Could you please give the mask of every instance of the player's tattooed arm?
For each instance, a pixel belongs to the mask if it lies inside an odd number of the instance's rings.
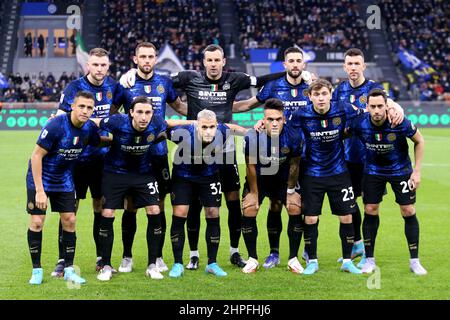
[[[244,136],[247,134],[248,130],[248,129],[245,128],[235,124],[228,123],[224,124],[231,129],[231,133],[234,135],[239,136]]]
[[[286,198],[286,208],[289,214],[300,214],[301,202],[301,198],[299,194],[295,191],[295,187],[298,180],[300,161],[300,156],[291,158],[290,163],[289,175],[288,180],[288,188]]]
[[[100,136],[100,142],[98,146],[98,147],[102,148],[100,147],[106,147],[111,145],[112,141],[112,135],[110,134],[107,136]]]
[[[424,143],[425,145],[424,139],[418,129],[415,134],[411,138],[411,139],[414,143],[414,151],[415,161],[413,173],[411,174],[409,182],[410,186],[409,187],[413,190],[417,189],[418,188],[421,181],[421,167],[424,154]]]
[[[294,189],[298,180],[299,171],[300,163],[300,157],[292,157],[290,160],[290,165],[288,181],[288,189]]]
[[[256,83],[256,87],[259,87],[257,88],[264,86],[267,82],[275,80],[283,77],[286,76],[286,72],[282,71],[284,72],[273,73],[260,76],[256,77],[257,82]]]
[[[180,114],[186,116],[187,114],[187,105],[184,101],[183,103],[179,97],[173,102],[168,104],[171,106],[172,110],[173,109]]]
[[[233,104],[232,112],[235,113],[239,113],[248,111],[253,109],[257,107],[261,104],[257,99],[256,97],[252,97],[252,98],[245,100],[239,101],[235,101]]]
[[[159,133],[159,134],[152,143],[156,144],[165,140],[168,138],[168,135],[166,131],[162,131],[164,132]]]
[[[168,130],[169,129],[171,129],[177,126],[189,125],[197,122],[195,121],[197,120],[182,120],[168,119],[170,120],[166,120]]]
[[[397,126],[401,123],[403,122],[404,116],[404,111],[402,107],[397,103],[391,99],[389,98],[387,99],[388,111],[388,120],[392,123],[391,127],[393,128]]]
[[[114,104],[113,104],[110,109],[109,115],[110,113],[110,115],[114,114],[119,113],[119,109],[122,107]]]
[[[46,154],[47,155],[48,151],[38,145],[36,145],[31,157],[31,165],[33,178],[36,190],[36,194],[35,199],[37,209],[45,210],[47,206],[47,196],[44,190],[42,179],[42,160]]]

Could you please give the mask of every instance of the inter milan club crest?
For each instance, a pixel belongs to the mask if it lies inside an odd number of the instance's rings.
[[[290,150],[288,147],[285,147],[281,148],[281,153],[286,154],[287,154],[291,151]]]
[[[230,89],[230,85],[227,81],[222,87],[223,90],[229,90]]]
[[[141,141],[142,137],[141,136],[137,136],[136,138],[135,136],[134,142],[135,140],[135,144],[139,144]]]
[[[324,129],[325,128],[328,126],[328,120],[321,120],[321,125]]]
[[[79,141],[79,137],[77,136],[73,138],[73,145],[77,145]]]
[[[298,96],[298,90],[296,89],[291,89],[291,94],[293,98],[294,96],[294,98]]]
[[[144,87],[144,91],[149,94],[151,91],[151,85],[145,85]]]
[[[307,97],[309,93],[308,90],[309,89],[304,89],[303,92],[303,96]]]
[[[164,87],[160,84],[157,86],[157,89],[158,93],[163,94],[165,91]]]
[[[386,139],[390,142],[392,142],[396,140],[396,134],[394,133],[389,133],[386,138],[388,138]]]
[[[339,117],[334,117],[332,121],[333,125],[338,126],[342,123],[341,118]]]
[[[361,104],[365,104],[367,101],[367,100],[366,96],[363,95],[359,97],[359,101]]]
[[[110,100],[112,99],[112,95],[113,96],[111,91],[108,91],[106,95],[107,95],[107,99]]]
[[[375,140],[380,142],[381,140],[382,142],[382,134],[375,134]]]
[[[34,205],[33,202],[28,202],[28,208],[29,210],[33,210],[34,209]]]
[[[147,138],[147,142],[152,142],[155,138],[154,134],[150,134]]]
[[[103,96],[102,97],[102,92],[97,92],[95,96],[96,96],[96,100],[100,102],[102,100]]]
[[[350,101],[350,103],[354,103],[356,99],[355,96],[356,95],[350,95],[349,99]]]

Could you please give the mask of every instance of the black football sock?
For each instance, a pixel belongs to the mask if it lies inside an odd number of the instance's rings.
[[[217,255],[220,239],[220,218],[219,217],[215,218],[206,218],[207,223],[205,236],[207,245],[208,264],[216,262]]]
[[[405,234],[407,239],[410,256],[411,259],[418,258],[419,242],[419,223],[415,213],[413,216],[405,217],[403,217],[405,222]]]
[[[377,215],[370,215],[366,213],[365,213],[362,227],[364,239],[365,251],[366,257],[370,258],[374,258],[375,243],[378,229],[379,225],[379,216]]]
[[[70,232],[63,230],[62,235],[62,239],[65,256],[64,258],[65,262],[65,267],[69,267],[73,265],[74,258],[75,254],[76,244],[76,233],[74,232]]]
[[[183,264],[183,250],[185,239],[185,234],[184,225],[187,219],[180,217],[176,216],[172,216],[171,235],[172,248],[174,257],[174,262],[177,263]]]
[[[342,251],[343,259],[350,259],[351,257],[351,253],[354,242],[354,233],[353,224],[351,223],[346,224],[342,223],[340,223],[339,233],[341,240]]]
[[[307,253],[310,260],[315,259],[317,259],[317,250],[318,228],[318,223],[312,224],[306,224],[305,222],[304,227],[304,234],[305,250]]]
[[[167,226],[166,222],[165,211],[161,211],[160,213],[161,235],[160,241],[158,247],[158,251],[157,256],[158,258],[163,256],[163,250],[165,239],[166,232]]]
[[[226,203],[228,210],[228,224],[230,236],[230,246],[233,248],[238,248],[239,244],[241,233],[242,218],[241,205],[239,200],[232,201],[227,201]]]
[[[279,247],[280,237],[282,229],[282,223],[281,212],[278,212],[269,210],[268,212],[267,221],[267,227],[270,249],[270,253],[278,253],[279,251]]]
[[[58,244],[59,260],[64,260],[64,255],[65,257],[63,242],[62,237],[63,229],[61,219],[59,220],[58,237]]]
[[[137,212],[135,212],[124,210],[122,218],[122,231],[123,253],[123,258],[127,257],[132,258],[132,248],[137,228]]]
[[[302,235],[303,231],[301,215],[289,215],[288,227],[289,247],[290,248],[289,255],[289,259],[291,259],[297,256],[298,256],[298,252],[300,245]]]
[[[41,261],[42,239],[42,231],[36,232],[29,229],[28,228],[27,234],[29,249],[29,250],[31,257],[33,268],[41,268]]]
[[[200,218],[202,207],[200,201],[197,199],[190,205],[187,220],[187,232],[190,250],[193,251],[198,251],[198,246],[200,227]]]
[[[95,212],[94,210],[93,232],[93,237],[95,244],[96,249],[96,253],[97,257],[101,257],[100,253],[99,234],[99,230],[101,218],[101,212]]]
[[[355,208],[356,211],[352,213],[352,220],[354,231],[354,241],[360,241],[361,239],[361,213],[358,204],[355,200],[356,207]]]
[[[255,259],[258,259],[257,252],[257,239],[258,231],[256,221],[256,217],[249,217],[243,216],[242,221],[242,230],[244,241],[246,245],[249,257],[251,257]]]
[[[102,264],[103,266],[107,265],[111,266],[111,257],[114,239],[114,232],[113,223],[115,219],[114,217],[102,217],[100,222],[99,233],[100,251],[102,259]]]
[[[161,239],[161,221],[160,214],[156,215],[147,215],[148,222],[147,227],[147,233],[146,233],[148,253],[148,265],[156,263],[157,254]]]

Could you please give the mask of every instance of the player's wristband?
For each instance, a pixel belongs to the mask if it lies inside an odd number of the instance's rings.
[[[294,194],[295,192],[295,188],[288,188],[287,190],[287,194]]]

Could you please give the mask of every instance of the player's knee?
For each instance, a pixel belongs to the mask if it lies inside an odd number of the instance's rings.
[[[76,218],[75,214],[64,214],[66,215],[61,215],[61,222],[64,230],[72,232],[74,231],[76,223]]]
[[[219,208],[215,207],[209,207],[205,208],[205,217],[208,218],[215,218],[219,217]]]
[[[243,210],[243,216],[248,217],[256,217],[258,212],[258,208],[257,210],[256,206],[249,206]]]
[[[379,211],[378,213],[379,208],[379,204],[366,204],[364,208],[366,214],[367,213],[369,215],[378,215]]]
[[[294,205],[289,205],[289,207],[287,209],[288,215],[294,216],[295,215],[300,215],[301,213],[301,207]]]
[[[401,208],[400,209],[402,216],[407,217],[413,216],[415,213],[415,209],[414,205],[403,205],[399,207]]]
[[[111,209],[103,209],[102,212],[102,216],[107,218],[111,218],[114,217],[115,213],[115,210]]]
[[[187,206],[173,206],[173,215],[179,217],[186,218],[188,215],[189,207]]]
[[[305,219],[304,217],[305,224],[311,225],[312,224],[316,224],[318,221],[318,216],[305,216]]]
[[[41,218],[37,216],[32,216],[31,222],[30,223],[30,227],[29,227],[32,231],[37,232],[38,232],[42,231],[44,224],[44,219]]]
[[[339,216],[339,218],[340,222],[344,224],[348,224],[352,223],[352,215],[350,214],[345,215]]]
[[[152,205],[154,206],[149,206],[145,207],[146,209],[146,213],[149,215],[156,215],[160,213],[160,209],[158,205]]]

